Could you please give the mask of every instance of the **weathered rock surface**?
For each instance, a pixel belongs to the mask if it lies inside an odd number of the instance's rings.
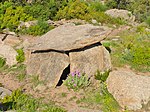
[[[73,24],[67,24],[58,27],[50,31],[36,40],[30,48],[31,49],[34,51],[39,50],[54,50],[65,51],[69,51],[74,49],[85,48],[83,47],[88,46],[101,41],[102,40],[109,34],[110,34],[111,30],[110,29],[103,26],[94,26],[90,24],[88,24],[76,26]]]
[[[39,75],[39,79],[45,81],[46,81],[46,82],[50,88],[50,86],[56,86],[59,81],[60,78],[62,74],[64,69],[69,65],[69,58],[66,54],[54,52],[49,52],[47,53],[37,53],[31,54],[30,61],[29,59],[27,66],[28,64],[27,69],[27,73],[31,75]]]
[[[113,17],[118,18],[124,19],[130,22],[134,22],[135,20],[135,16],[133,16],[131,12],[127,10],[111,9],[109,11],[108,9],[105,13]]]
[[[6,64],[10,65],[11,66],[15,64],[17,64],[16,58],[17,54],[17,52],[11,47],[7,45],[0,44],[0,56],[6,59]]]
[[[111,69],[111,64],[109,52],[102,46],[91,46],[91,48],[83,49],[80,51],[75,52],[71,52],[69,53],[70,59],[70,68],[71,72],[73,72],[77,70],[78,70],[82,73],[84,73],[84,72],[89,76],[90,76],[94,75],[97,70],[101,70],[102,71],[106,70]]]
[[[9,90],[2,87],[0,87],[0,98],[3,98],[7,95],[11,95],[12,92]]]
[[[107,80],[107,86],[109,91],[114,97],[117,100],[121,107],[125,108],[126,107],[130,110],[134,110],[141,109],[143,104],[147,104],[150,99],[150,77],[146,76],[137,75],[134,73],[130,71],[122,70],[119,70],[111,72]]]
[[[4,41],[4,44],[7,45],[14,47],[14,46],[19,45],[20,42],[21,44],[21,40],[17,37],[12,35],[8,35]]]

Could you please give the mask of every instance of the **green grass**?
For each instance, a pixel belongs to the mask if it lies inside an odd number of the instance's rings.
[[[115,99],[113,97],[108,91],[105,84],[103,83],[99,84],[101,85],[100,89],[96,90],[93,90],[89,92],[87,92],[85,97],[77,101],[78,105],[79,104],[83,102],[89,105],[90,109],[91,108],[95,105],[99,108],[98,109],[102,110],[104,112],[119,112],[120,107],[119,106]]]
[[[18,81],[23,81],[26,77],[26,66],[23,64],[16,64],[18,65],[14,65],[10,67],[6,66],[5,66],[0,69],[2,73],[3,72],[5,74],[10,74],[16,77],[17,80],[18,78]]]
[[[112,50],[111,57],[112,57],[112,61],[113,65],[118,67],[126,65],[129,65],[132,69],[143,72],[150,72],[150,39],[150,32],[146,32],[146,31],[142,29],[142,31],[126,31],[121,33],[118,41],[111,41],[111,45],[110,45]]]
[[[0,99],[0,103],[1,101],[2,103],[7,109],[7,110],[11,109],[12,110],[16,110],[18,112],[66,112],[65,110],[57,106],[53,103],[52,105],[52,103],[48,104],[43,103],[40,99],[35,99],[31,96],[28,95],[24,93],[20,90],[16,90],[15,92],[14,90],[10,96],[6,96],[4,99]]]
[[[6,64],[5,59],[4,60],[1,56],[0,59],[0,68],[1,68]]]

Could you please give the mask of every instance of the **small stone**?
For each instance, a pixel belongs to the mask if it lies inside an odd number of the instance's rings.
[[[0,87],[0,98],[2,98],[2,99],[7,95],[11,95],[12,92],[9,90],[2,87]]]
[[[6,64],[10,66],[17,64],[17,63],[16,59],[17,53],[11,46],[0,44],[0,57],[4,57],[2,58],[6,59]]]

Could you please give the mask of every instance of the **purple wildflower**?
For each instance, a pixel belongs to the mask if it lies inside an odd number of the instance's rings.
[[[73,85],[76,86],[76,84]]]
[[[70,74],[74,77],[75,76],[75,72],[73,72]]]
[[[78,77],[82,76],[81,75],[79,71],[78,73]]]

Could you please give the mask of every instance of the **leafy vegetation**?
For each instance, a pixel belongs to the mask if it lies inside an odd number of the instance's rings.
[[[88,86],[90,84],[89,79],[84,73],[82,74],[79,72],[76,71],[68,75],[67,79],[63,82],[64,84],[65,85],[69,88],[67,89],[72,89],[76,91],[82,88],[84,88]]]
[[[1,56],[0,59],[0,68],[1,68],[6,64],[5,59],[4,60]]]
[[[18,55],[16,57],[17,62],[18,60],[18,63],[21,63],[25,61],[25,55],[23,49],[18,49],[17,51]]]
[[[104,71],[105,72],[100,72],[98,69],[95,75],[95,79],[98,80],[102,81],[100,82],[105,82],[107,78],[109,75],[110,70]]]
[[[126,31],[121,34],[120,33],[120,37],[118,41],[112,41],[112,42],[111,46],[114,51],[113,53],[112,51],[112,61],[115,66],[121,66],[125,64],[127,64],[129,65],[136,70],[146,72],[146,71],[149,72],[150,70],[150,43],[149,45],[150,37],[150,32],[146,31],[145,28],[144,28],[140,26],[140,27],[137,28],[137,32],[134,32]]]
[[[149,17],[150,16],[150,12],[149,8],[150,4],[150,0],[137,0],[139,1],[135,0],[109,0],[107,1],[106,2],[106,3],[109,8],[113,8],[124,9],[131,11],[136,17],[136,20],[142,22],[146,20],[148,16]]]
[[[38,35],[42,35],[46,33],[50,30],[54,28],[54,26],[52,26],[48,25],[48,23],[44,21],[40,20],[39,20],[37,24],[29,27],[30,28],[22,28],[20,32],[23,34],[27,34],[37,36]]]
[[[15,5],[11,2],[7,2],[7,1],[3,3],[0,3],[0,11],[1,9],[0,13],[1,17],[0,15],[0,29],[4,29],[9,28],[9,30],[13,31],[17,31],[17,28],[20,23],[20,21],[28,21],[33,20],[33,17],[30,15],[25,13],[24,11],[24,7],[20,6],[13,6]]]
[[[9,96],[7,96],[2,99],[0,99],[0,101],[3,105],[5,108],[5,110],[9,110],[10,109],[14,110],[18,112],[24,112],[22,111],[27,112],[66,112],[65,110],[59,107],[54,105],[55,104],[45,104],[43,103],[39,100],[37,100],[32,97],[28,95],[23,93],[22,91],[18,89],[18,90],[11,92],[13,93]]]
[[[46,0],[44,1],[38,2],[33,2],[30,4],[25,2],[15,1],[10,2],[6,1],[1,2],[0,5],[0,15],[1,13],[0,20],[0,30],[7,29],[7,28],[11,31],[13,31],[19,33],[34,35],[41,35],[45,33],[53,28],[53,26],[50,26],[45,22],[50,19],[52,20],[69,19],[76,19],[74,18],[85,20],[89,22],[91,22],[92,19],[94,19],[98,22],[102,23],[103,24],[115,24],[120,25],[125,23],[120,19],[118,18],[113,18],[105,14],[104,12],[107,8],[108,7],[100,2],[95,1],[91,2],[88,2],[80,0],[68,0],[70,1],[62,0]],[[21,22],[32,21],[34,20],[38,20],[40,21],[36,24],[27,28],[18,29],[18,25],[19,26]]]
[[[108,92],[106,82],[105,82],[109,74],[109,71],[106,71],[102,73],[99,71],[97,71],[95,75],[95,79],[99,81],[99,88],[97,89],[92,88],[92,90],[84,92],[86,93],[85,97],[84,97],[77,101],[77,103],[79,103],[83,102],[89,105],[90,108],[93,104],[94,107],[95,104],[100,106],[97,107],[104,112],[119,112],[120,108],[118,104],[111,94]]]

